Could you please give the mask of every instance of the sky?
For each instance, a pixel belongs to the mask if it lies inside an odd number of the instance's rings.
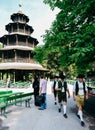
[[[45,34],[45,30],[49,29],[50,28],[52,23],[55,19],[56,17],[57,12],[58,14],[58,9],[57,9],[53,11],[52,12],[49,6],[49,5],[44,4],[43,1],[44,0],[1,0],[0,3],[0,37],[6,34],[8,34],[8,33],[5,29],[5,25],[6,25],[11,22],[13,22],[10,19],[10,15],[14,14],[12,13],[16,13],[18,12],[20,8],[19,9],[19,4],[23,5],[22,6],[21,9],[24,14],[28,16],[30,20],[28,24],[33,27],[34,31],[31,35],[33,37],[37,39],[39,43],[40,46],[40,44],[44,44],[43,41],[43,40],[41,36]]]

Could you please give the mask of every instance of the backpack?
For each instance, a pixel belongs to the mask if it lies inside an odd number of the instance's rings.
[[[79,89],[78,82],[76,82],[76,83],[76,87],[75,92],[77,96],[78,94]],[[85,82],[83,82],[83,86],[84,94],[86,93],[85,86]]]

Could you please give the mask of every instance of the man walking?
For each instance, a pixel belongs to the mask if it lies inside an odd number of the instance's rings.
[[[60,78],[58,82],[58,87],[57,85],[56,89],[58,92],[58,99],[59,107],[58,111],[61,112],[61,108],[63,104],[63,108],[64,114],[63,113],[64,118],[67,118],[68,117],[66,113],[66,108],[67,110],[66,106],[67,108],[67,92],[68,94],[68,98],[70,98],[70,93],[68,88],[67,83],[64,79],[65,79],[65,76],[64,75],[60,75],[60,77],[58,78]]]
[[[79,119],[80,117],[81,122],[81,126],[84,126],[85,124],[83,119],[83,115],[82,108],[84,104],[84,102],[85,96],[87,100],[88,98],[88,92],[87,88],[83,79],[84,77],[84,75],[80,74],[77,76],[78,81],[75,82],[73,89],[73,96],[74,100],[77,102],[78,109],[78,111],[77,115]]]
[[[43,110],[47,108],[46,100],[47,86],[47,81],[44,76],[41,76],[40,85],[40,87],[39,94],[43,96],[44,100],[44,101],[41,105],[39,109],[39,110]]]

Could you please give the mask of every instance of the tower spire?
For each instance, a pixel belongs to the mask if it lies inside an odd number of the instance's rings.
[[[22,7],[21,0],[19,0],[19,6],[18,4],[19,8],[19,11],[17,12],[22,13]]]

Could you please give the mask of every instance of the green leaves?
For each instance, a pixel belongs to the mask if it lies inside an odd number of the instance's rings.
[[[47,29],[44,36],[43,34],[43,40],[45,44],[40,50],[35,53],[39,55],[38,61],[40,58],[41,62],[42,63],[46,63],[47,66],[52,72],[56,70],[57,71],[61,71],[63,70],[70,75],[70,73],[73,74],[72,71],[75,73],[81,71],[86,73],[89,69],[89,71],[91,70],[95,60],[95,53],[94,55],[95,49],[95,0],[44,0],[44,3],[49,5],[52,9],[55,9],[56,7],[60,9],[60,11],[57,15],[56,18],[52,24],[50,29],[48,31]],[[41,53],[42,59],[40,56]]]

